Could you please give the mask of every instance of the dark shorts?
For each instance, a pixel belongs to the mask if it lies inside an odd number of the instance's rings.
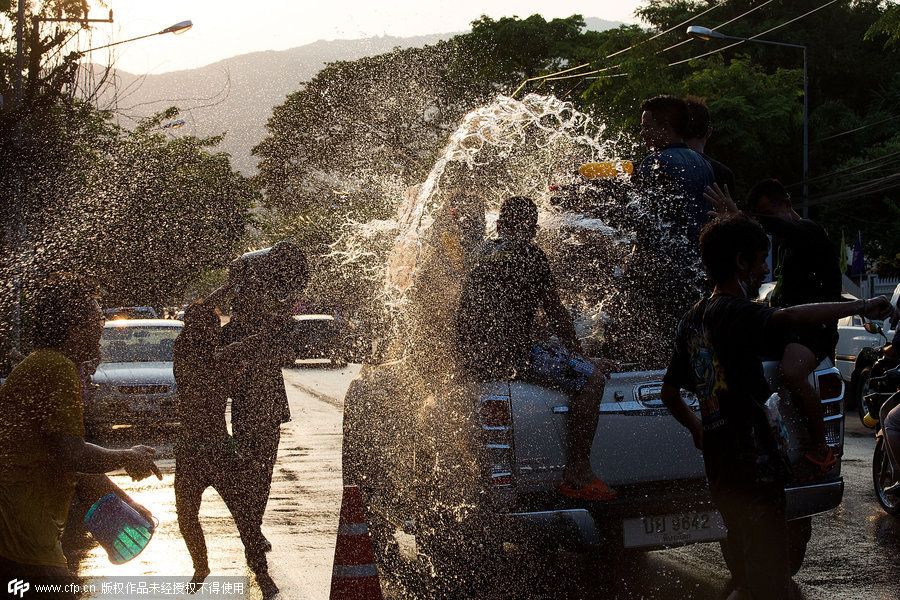
[[[76,596],[73,587],[77,580],[66,567],[33,565],[19,563],[0,557],[0,585],[7,586],[2,589],[8,593],[9,598],[19,598],[14,588],[22,593],[22,598],[38,598],[58,600],[75,600]],[[46,591],[38,594],[36,586],[58,586],[55,591]]]
[[[834,359],[835,347],[838,340],[838,334],[836,324],[792,328],[784,332],[777,341],[777,345],[780,349],[773,348],[770,355],[779,357],[783,354],[783,350],[788,344],[795,343],[805,346],[814,354],[817,364],[828,358]]]
[[[584,387],[595,369],[593,365],[583,357],[569,352],[560,348],[540,346],[535,345],[532,349],[526,367],[517,373],[516,379],[573,394],[579,393]]]
[[[727,552],[726,561],[736,584],[751,592],[753,598],[772,600],[786,600],[790,598],[791,582],[790,566],[788,554],[788,531],[785,510],[785,496],[782,486],[759,486],[751,490],[729,489],[723,486],[711,486],[711,496],[727,527],[727,545],[722,549]]]

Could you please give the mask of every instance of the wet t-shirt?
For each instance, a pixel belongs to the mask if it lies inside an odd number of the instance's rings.
[[[678,327],[673,355],[664,379],[666,383],[695,392],[699,401],[704,434],[703,453],[710,485],[745,488],[764,483],[778,483],[784,476],[784,467],[761,406],[771,393],[765,378],[759,356],[777,334],[768,324],[774,309],[727,294],[717,294],[698,303],[682,318]]]
[[[645,202],[650,210],[655,213],[654,217],[678,231],[672,233],[686,236],[688,243],[686,251],[693,252],[698,241],[700,229],[709,219],[708,213],[713,207],[703,196],[706,187],[716,182],[713,169],[705,158],[682,143],[674,143],[647,156],[640,164],[632,180],[644,193]]]
[[[473,252],[461,294],[456,321],[456,349],[460,365],[468,374],[481,381],[510,378],[525,365],[531,348],[533,324],[538,306],[556,289],[556,282],[544,252],[532,242],[498,239],[487,240]]]
[[[812,220],[804,219],[793,221],[762,215],[756,215],[761,224],[774,238],[776,279],[779,283],[772,297],[773,306],[786,307],[809,303],[841,301],[842,281],[838,256],[823,228]]]
[[[22,564],[67,567],[61,544],[61,537],[74,491],[75,473],[60,469],[53,457],[49,439],[53,435],[84,435],[80,377],[74,363],[56,350],[42,349],[32,353],[17,366],[0,389],[0,557]]]

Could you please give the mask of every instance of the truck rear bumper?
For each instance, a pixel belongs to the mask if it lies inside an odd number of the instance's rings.
[[[623,519],[653,515],[714,510],[707,492],[695,495],[689,499],[682,495],[666,498],[648,495],[641,501],[623,499],[600,504],[595,508],[556,508],[549,510],[535,510],[511,511],[502,515],[508,541],[559,547],[576,552],[606,547],[623,547]],[[844,486],[843,478],[832,481],[785,488],[787,520],[807,517],[833,509],[841,503]],[[683,544],[673,543],[655,547],[667,547]]]
[[[572,552],[579,552],[587,549],[601,547],[601,538],[593,518],[587,509],[564,509],[558,510],[532,512],[508,513],[504,515],[505,529],[511,541],[548,546],[558,546]]]
[[[844,488],[843,477],[837,480],[785,488],[786,500],[786,510],[788,520],[806,517],[821,513],[832,509],[839,505],[842,499]]]

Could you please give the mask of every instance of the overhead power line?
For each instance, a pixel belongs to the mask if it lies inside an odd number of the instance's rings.
[[[731,19],[712,28],[712,29],[717,30],[734,22],[745,17],[751,13],[764,7],[775,0],[768,0],[765,2],[756,6],[745,12]],[[693,41],[692,37],[679,42],[660,51],[660,53],[663,53]],[[682,24],[687,24],[687,22],[703,15],[702,13],[692,18]]]
[[[839,191],[808,200],[810,206],[834,202],[845,201],[861,197],[885,192],[900,188],[900,173],[895,173],[878,179],[854,186],[850,186]]]
[[[814,177],[807,180],[807,183],[815,182],[835,176],[853,171],[859,171],[860,167],[871,165],[878,163],[891,163],[895,157],[900,157],[900,151],[891,153],[860,163],[825,174]],[[887,165],[875,165],[879,168]],[[793,185],[800,185],[799,184],[791,184]]]
[[[601,59],[606,60],[630,50],[637,46],[647,43],[661,36],[672,32],[688,23],[692,20],[702,16],[717,8],[721,7],[728,0],[722,0],[717,4],[664,31],[630,46],[612,53]],[[593,61],[550,74],[529,78],[523,81],[515,91],[511,95],[513,98],[527,84],[534,81],[553,79],[554,80],[560,75],[592,66],[597,61]],[[572,75],[571,77],[576,77],[580,75],[588,75],[607,70],[620,67],[621,64],[595,71]],[[767,4],[774,0],[767,0]]]
[[[897,115],[852,129],[848,130],[822,138],[813,141],[812,143],[816,143],[832,139],[860,131],[867,128],[887,122],[900,118],[900,115]]]
[[[549,81],[553,81],[572,78],[600,73],[621,67],[622,63],[616,65],[582,73],[578,73],[562,77],[556,77],[570,70],[548,75],[542,77]],[[767,34],[816,12],[839,0],[831,0],[825,4],[786,22],[750,37],[751,40]],[[671,63],[667,66],[676,66],[685,62],[717,53],[744,43],[744,41],[739,41],[700,55]],[[717,25],[712,29],[717,29],[734,22],[765,6],[775,0],[768,0],[762,4],[752,8],[724,23]],[[693,40],[685,40],[655,53],[660,54]],[[703,15],[706,11],[692,17],[675,27],[679,27]],[[629,50],[638,44],[625,49]],[[671,31],[676,28],[672,28],[665,32]]]
[[[754,35],[748,38],[750,41],[755,39],[784,27],[823,9],[839,0],[829,0],[828,2],[795,18],[760,33]],[[711,51],[692,57],[678,61],[669,64],[670,67],[682,64],[690,61],[708,56],[745,43],[746,41],[742,40]]]

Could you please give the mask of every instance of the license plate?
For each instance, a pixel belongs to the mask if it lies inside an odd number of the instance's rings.
[[[680,545],[697,542],[725,539],[727,531],[720,514],[714,510],[699,512],[689,512],[674,514],[648,516],[623,520],[623,538],[624,546],[630,548],[665,545]]]
[[[155,401],[144,399],[131,399],[129,403],[130,410],[134,412],[152,412],[157,411],[159,407]]]

